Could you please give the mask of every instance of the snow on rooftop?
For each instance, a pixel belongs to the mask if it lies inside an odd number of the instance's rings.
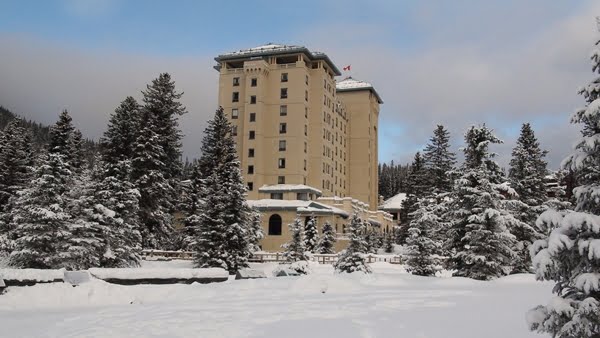
[[[227,53],[222,54],[221,56],[225,56],[244,55],[259,53],[266,52],[277,52],[291,50],[295,50],[304,48],[306,47],[295,45],[289,45],[269,43],[267,44],[255,47]]]
[[[313,187],[301,184],[278,184],[274,185],[264,185],[259,188],[259,192],[286,191],[311,191],[317,194],[321,195],[322,193],[321,191]]]
[[[352,77],[348,77],[343,80],[339,82],[336,83],[336,89],[342,89],[340,90],[349,89],[359,89],[361,88],[370,89],[374,87],[371,84],[367,82],[354,79]]]
[[[325,204],[313,201],[295,200],[264,199],[258,200],[248,200],[247,202],[250,207],[258,208],[289,209],[295,209],[299,212],[305,212],[310,213],[315,212],[329,212],[347,217],[348,213],[341,209]]]
[[[407,198],[407,197],[406,193],[400,193],[386,200],[379,208],[382,209],[401,209],[402,202]]]

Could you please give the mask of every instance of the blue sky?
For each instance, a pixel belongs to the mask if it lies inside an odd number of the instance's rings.
[[[182,119],[185,153],[190,156],[197,154],[204,123],[216,106],[217,74],[212,68],[214,56],[224,52],[246,48],[270,42],[304,45],[327,53],[339,67],[352,63],[352,76],[373,83],[385,101],[381,111],[380,160],[406,162],[425,144],[436,124],[445,124],[451,130],[456,152],[460,146],[463,131],[471,124],[488,123],[507,143],[496,148],[504,165],[521,123],[532,122],[544,147],[550,150],[549,159],[554,168],[565,156],[577,134],[576,129],[568,124],[569,113],[583,102],[575,90],[593,77],[587,58],[597,37],[594,16],[600,13],[600,6],[594,1],[541,0],[469,1],[349,1],[334,0],[277,3],[270,1],[128,1],[110,0],[0,1],[0,43],[4,52],[0,65],[0,104],[33,119],[51,123],[63,108],[70,109],[82,131],[92,138],[101,135],[109,114],[126,95],[137,95],[160,71],[172,72],[190,113]]]

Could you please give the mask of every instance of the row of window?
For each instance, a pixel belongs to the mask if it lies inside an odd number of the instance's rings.
[[[278,214],[274,214],[269,217],[268,224],[268,232],[267,232],[269,236],[280,236],[282,233],[282,217]],[[346,233],[346,225],[342,225],[342,233]],[[336,234],[338,231],[338,223],[337,225],[336,223],[335,228]],[[307,194],[305,193],[300,193],[297,195],[303,194]]]
[[[282,73],[281,76],[281,82],[288,82],[288,73]],[[240,77],[234,77],[233,80],[233,86],[239,86],[240,84]],[[258,79],[256,78],[251,78],[251,87],[256,87],[257,85]]]

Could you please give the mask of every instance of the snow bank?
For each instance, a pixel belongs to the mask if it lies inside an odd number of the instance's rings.
[[[93,268],[89,270],[90,274],[96,278],[105,280],[112,279],[134,280],[139,279],[188,279],[209,278],[226,279],[230,276],[227,271],[221,268],[207,268],[201,269],[181,268],[177,269],[169,268]]]
[[[0,269],[0,279],[4,280],[7,286],[28,285],[32,285],[36,283],[63,282],[64,270],[53,270],[31,269],[15,269],[7,268],[5,269]]]

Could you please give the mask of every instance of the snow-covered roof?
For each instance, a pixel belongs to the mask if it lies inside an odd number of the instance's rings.
[[[248,206],[261,210],[293,210],[302,213],[312,213],[319,214],[317,213],[336,214],[345,218],[350,217],[348,213],[341,209],[317,202],[313,201],[295,200],[264,199],[263,199],[258,200],[247,200]]]
[[[353,77],[347,77],[341,81],[336,83],[336,90],[339,92],[351,91],[368,90],[372,92],[376,97],[379,103],[382,104],[383,102],[381,98],[374,88],[370,83],[352,78]]]
[[[379,205],[379,209],[386,210],[400,210],[401,208],[402,202],[407,198],[407,194],[405,193],[400,193],[388,199],[380,206]]]
[[[313,187],[301,184],[278,184],[274,185],[264,185],[257,190],[260,192],[268,193],[271,192],[310,192],[318,195],[322,195],[321,191]]]
[[[336,76],[338,76],[342,74],[325,53],[316,51],[311,51],[305,46],[270,43],[246,49],[225,53],[215,57],[215,61],[219,62],[225,60],[232,60],[250,57],[258,57],[282,54],[287,54],[302,53],[309,57],[312,60],[323,60],[328,63],[328,64]]]

